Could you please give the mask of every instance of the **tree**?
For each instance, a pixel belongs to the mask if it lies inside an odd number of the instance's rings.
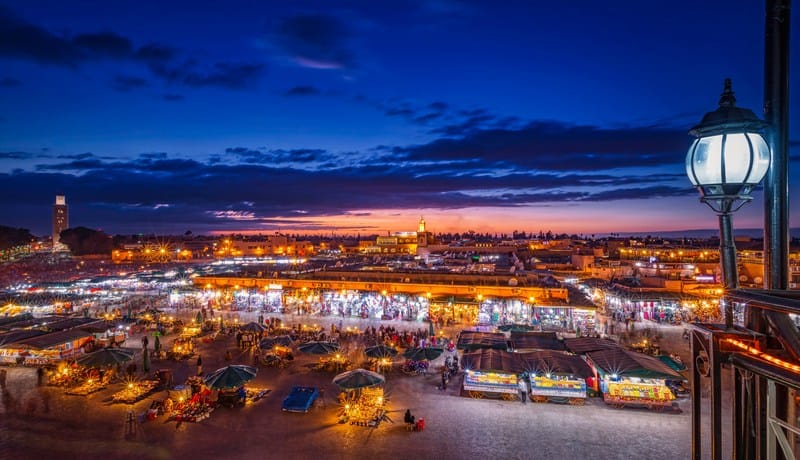
[[[28,244],[34,240],[35,238],[28,229],[17,228],[2,226],[0,226],[0,250],[3,250]]]
[[[107,255],[111,253],[113,246],[112,238],[103,232],[98,230],[94,230],[84,227],[77,227],[72,229],[67,229],[61,232],[60,237],[60,242],[66,245],[74,256],[94,255],[98,254]]]

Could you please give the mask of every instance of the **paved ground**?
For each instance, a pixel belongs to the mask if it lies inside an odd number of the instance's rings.
[[[326,458],[396,457],[428,459],[503,458],[684,459],[690,456],[691,424],[688,399],[679,400],[680,412],[660,413],[635,409],[612,409],[595,397],[584,407],[471,399],[458,396],[455,381],[445,393],[436,389],[439,375],[409,377],[399,373],[388,374],[386,390],[393,423],[383,423],[376,429],[338,424],[337,388],[330,382],[333,375],[312,370],[307,366],[317,358],[297,353],[297,359],[288,369],[261,368],[252,385],[273,390],[264,399],[244,408],[217,408],[209,418],[198,423],[165,422],[163,418],[138,425],[134,436],[125,438],[127,412],[143,413],[153,399],[164,399],[165,391],[132,406],[108,404],[107,399],[120,388],[120,383],[87,397],[64,395],[61,388],[37,387],[34,369],[8,368],[9,399],[0,408],[0,459],[40,458],[77,459],[177,459]],[[292,385],[314,385],[326,391],[325,407],[316,407],[307,414],[283,413],[280,404]],[[222,341],[200,345],[206,371],[224,366],[224,350],[235,347],[233,336]],[[662,350],[676,351],[688,359],[688,342],[680,338],[682,328],[660,327]],[[401,417],[407,408],[427,422],[425,432],[406,432]],[[152,368],[173,367],[177,383],[195,372],[194,361],[173,364],[154,362]],[[246,354],[234,356],[234,362],[250,364],[252,359]],[[328,325],[339,318],[309,320]],[[393,322],[406,327],[420,327],[417,323]],[[128,340],[131,347],[139,345],[137,336]],[[241,314],[241,321],[252,319]],[[354,320],[344,325],[360,323]]]

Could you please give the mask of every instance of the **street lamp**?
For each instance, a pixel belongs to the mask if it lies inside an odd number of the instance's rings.
[[[732,228],[731,214],[752,199],[751,192],[761,181],[770,166],[770,151],[760,132],[767,128],[767,123],[761,120],[749,109],[736,107],[730,79],[725,79],[725,87],[716,110],[705,115],[700,123],[688,132],[696,137],[686,156],[686,170],[690,180],[701,194],[700,200],[705,203],[719,216],[720,238],[720,256],[724,288],[728,290],[738,288],[736,253]],[[733,307],[726,302],[724,312],[726,328],[733,328]]]

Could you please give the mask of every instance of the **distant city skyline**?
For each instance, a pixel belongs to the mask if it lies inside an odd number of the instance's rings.
[[[52,196],[65,195],[70,205],[70,225],[104,229],[107,233],[204,234],[215,232],[361,234],[413,230],[422,214],[433,233],[474,231],[483,233],[546,232],[576,234],[653,233],[717,228],[716,216],[702,203],[684,174],[684,158],[691,139],[686,131],[716,106],[725,78],[731,77],[738,104],[762,116],[764,7],[761,1],[651,2],[508,2],[437,0],[260,2],[167,3],[142,0],[101,3],[86,0],[17,2],[0,0],[0,211],[5,217],[0,225],[27,228],[38,236],[51,233]],[[799,196],[800,92],[790,91],[790,196]],[[761,192],[733,218],[736,229],[763,227]],[[800,228],[800,200],[790,200],[791,224]],[[797,74],[800,53],[793,52],[791,66]]]

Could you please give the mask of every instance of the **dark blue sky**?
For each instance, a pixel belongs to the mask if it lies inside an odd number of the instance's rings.
[[[683,164],[690,140],[686,131],[717,104],[724,77],[732,78],[739,105],[761,113],[763,88],[764,4],[757,0],[560,2],[404,1],[205,1],[0,1],[0,202],[1,224],[27,228],[40,235],[49,234],[51,206],[57,193],[67,194],[72,224],[100,228],[110,232],[200,233],[229,230],[360,233],[413,229],[422,214],[433,231],[556,231],[590,233],[714,228],[716,220],[686,179]],[[762,227],[761,195],[734,218],[736,227]],[[797,91],[792,88],[791,155],[800,158]],[[799,204],[792,201],[792,216],[798,216]]]

